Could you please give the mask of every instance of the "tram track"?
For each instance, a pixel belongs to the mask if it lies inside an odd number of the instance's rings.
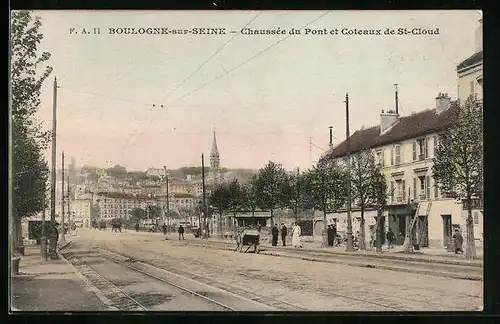
[[[162,285],[172,287],[190,296],[189,298],[202,300],[203,302],[214,306],[211,310],[220,311],[237,311],[237,309],[193,290],[149,272],[107,255],[103,249],[90,247],[82,251],[61,251],[62,256],[71,264],[76,268],[78,272],[82,275],[109,301],[109,305],[112,310],[116,310],[130,312],[141,312],[155,310],[148,307],[136,297],[136,295],[144,297],[144,294],[132,291],[126,291],[123,289],[111,279],[107,278],[109,275],[102,274],[96,267],[91,265],[99,262],[109,262],[135,273],[135,277],[139,274],[153,281],[155,286]]]
[[[206,282],[213,286],[233,291],[239,295],[244,296],[260,303],[275,307],[281,311],[309,311],[308,309],[267,296],[261,295],[252,291],[250,292],[240,288],[231,285],[226,282],[221,282],[211,278],[208,281],[205,277],[170,266],[168,267],[168,271],[180,274],[201,282]],[[385,303],[355,296],[353,294],[337,293],[330,292],[324,294],[334,298],[342,298],[355,302],[377,306],[389,311],[405,311],[406,309],[402,306],[394,305],[394,303],[389,302]],[[118,240],[127,252],[133,249],[140,250],[146,253],[151,251],[126,244],[122,240]],[[376,293],[378,298],[391,297],[389,294]],[[240,275],[250,278],[253,276],[245,272]],[[200,261],[199,263],[206,267],[210,266]],[[149,263],[145,261],[140,261],[144,263]]]

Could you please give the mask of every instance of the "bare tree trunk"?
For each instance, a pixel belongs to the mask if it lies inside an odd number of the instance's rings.
[[[468,199],[467,205],[468,209],[468,213],[466,221],[466,232],[467,238],[466,236],[465,257],[467,259],[476,259],[476,253],[474,237],[474,225],[472,216],[472,212],[471,199]]]
[[[411,227],[411,211],[405,218],[405,227],[406,227],[404,244],[403,245],[403,249],[404,253],[411,253],[412,251],[412,244],[410,225]]]
[[[223,233],[222,218],[222,211],[219,215],[219,231],[220,237],[223,237]]]
[[[360,230],[359,249],[362,250],[366,250],[365,224],[364,211],[364,207],[361,207],[361,213]]]
[[[377,214],[377,222],[376,241],[376,249],[377,253],[382,253],[382,245],[384,230],[382,227],[382,210],[380,209],[378,209]]]
[[[326,208],[322,208],[324,209],[323,214],[323,223],[322,240],[322,247],[328,247],[328,234],[327,225],[326,212]],[[313,226],[313,230],[314,232],[314,228]]]

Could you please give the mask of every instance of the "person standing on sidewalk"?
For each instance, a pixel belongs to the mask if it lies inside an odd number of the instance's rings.
[[[328,225],[327,230],[327,238],[328,246],[333,246],[333,234],[332,225],[330,225],[332,224]]]
[[[165,236],[166,236],[167,232],[167,228],[166,224],[163,224],[162,227],[162,231]]]
[[[296,222],[295,225],[293,229],[292,238],[292,246],[298,248],[302,248],[301,241],[301,237],[300,239],[301,233],[301,229],[300,227]]]
[[[286,246],[287,227],[286,227],[284,223],[280,224],[282,225],[281,230],[282,246]]]
[[[388,249],[392,249],[393,247],[393,241],[395,237],[395,234],[393,233],[391,228],[390,227],[386,235],[388,247]]]
[[[183,241],[184,239],[184,229],[182,225],[180,225],[178,229],[179,239],[180,240],[181,240],[181,236]]]
[[[272,246],[277,246],[278,242],[279,228],[278,230],[277,224],[274,224],[273,228],[272,229]]]
[[[462,245],[463,243],[463,238],[459,230],[457,228],[454,235],[453,235],[455,251],[455,254],[458,254],[458,252],[462,252],[463,253]]]

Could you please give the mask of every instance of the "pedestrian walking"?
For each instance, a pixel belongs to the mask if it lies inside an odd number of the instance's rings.
[[[287,227],[286,227],[284,223],[280,224],[282,225],[281,230],[282,246],[286,246]]]
[[[395,235],[392,230],[392,229],[389,228],[388,232],[386,234],[387,241],[388,247],[388,249],[392,249],[393,247],[393,241],[395,237]]]
[[[165,236],[167,233],[167,228],[166,224],[163,224],[162,227],[162,231]]]
[[[180,225],[178,229],[179,239],[180,240],[181,240],[181,236],[183,241],[184,239],[184,229],[182,225]]]
[[[139,223],[136,223],[135,228],[136,232],[140,231],[139,230]]]
[[[274,224],[273,228],[272,229],[272,246],[277,246],[278,242],[279,228],[278,230],[277,224]]]
[[[301,237],[300,239],[301,233],[301,229],[300,227],[296,222],[294,228],[293,226],[292,239],[292,246],[298,248],[302,248],[301,241]]]
[[[453,235],[455,251],[455,254],[458,254],[458,252],[464,253],[463,252],[462,246],[463,242],[463,238],[459,230],[457,228],[454,235]]]

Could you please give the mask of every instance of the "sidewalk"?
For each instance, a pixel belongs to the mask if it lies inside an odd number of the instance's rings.
[[[346,252],[345,246],[323,248],[319,242],[302,242],[303,247],[301,251],[329,253],[336,255],[344,255],[361,257],[390,259],[414,261],[420,261],[440,263],[476,265],[480,267],[483,263],[483,249],[478,247],[477,252],[478,259],[474,260],[466,260],[462,254],[455,254],[442,249],[424,248],[411,254],[404,254],[401,246],[397,246],[393,249],[388,249],[384,246],[382,254],[376,252],[375,248],[365,251]],[[292,249],[291,244],[287,238],[287,247],[278,246],[272,247],[268,239],[264,237],[261,241],[262,247],[273,249],[278,251],[283,250],[288,250]],[[234,239],[224,239],[217,237],[210,237],[207,241],[219,242],[237,245]],[[178,234],[174,233],[169,233],[167,236],[169,240],[178,240]],[[186,240],[201,240],[194,238],[192,234],[185,234]],[[281,244],[281,237],[278,243]]]
[[[11,276],[11,307],[12,311],[99,311],[109,310],[106,306],[91,289],[92,289],[77,273],[75,269],[63,259],[43,261],[40,256],[40,245],[25,246],[25,255],[21,257],[20,266],[20,274]]]

